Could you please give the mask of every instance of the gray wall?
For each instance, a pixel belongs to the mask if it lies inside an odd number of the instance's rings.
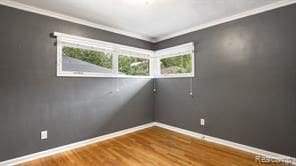
[[[296,46],[295,24],[296,5],[283,8],[195,32],[154,44],[104,31],[79,25],[6,7],[0,6],[1,33],[0,46],[1,50],[0,63],[0,161],[28,154],[71,143],[142,124],[156,120],[171,125],[252,146],[296,157],[295,151],[296,143],[296,64]],[[154,98],[152,91],[152,81],[147,79],[60,78],[56,77],[56,54],[55,39],[50,37],[50,33],[56,31],[143,48],[152,49],[164,48],[193,41],[196,45],[196,77],[193,81],[193,89],[194,97],[188,96],[190,82],[190,78],[174,79],[157,79],[158,91]],[[45,129],[49,131],[49,139],[45,141],[40,141],[40,131]],[[204,129],[199,126],[199,118],[206,118],[206,125]]]
[[[295,33],[296,27],[296,5],[293,5],[220,25],[195,32],[161,42],[156,45],[156,49],[168,47],[193,41],[196,47],[196,77],[193,81],[194,99],[188,95],[190,79],[157,79],[158,93],[155,99],[156,115],[157,121],[228,140],[296,157],[296,60],[296,37]],[[199,126],[199,118],[206,118],[206,123],[205,129]]]
[[[153,104],[152,81],[148,79],[114,79],[92,78],[66,78],[56,77],[56,39],[50,37],[50,33],[57,31],[106,41],[149,49],[151,49],[153,45],[147,42],[88,27],[14,9],[2,6],[0,6],[0,21],[1,19],[0,32],[1,36],[0,41],[0,133],[0,161],[40,151],[90,138],[104,134],[154,121],[153,118]],[[40,140],[40,130],[48,130],[49,139],[45,141]],[[116,92],[116,86],[120,91]]]

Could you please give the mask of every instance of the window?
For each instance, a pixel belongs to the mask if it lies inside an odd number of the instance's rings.
[[[167,77],[194,77],[194,48],[193,43],[187,43],[189,44],[185,44],[178,46],[169,48],[162,50],[156,51],[156,59],[157,57],[156,63],[158,67],[158,72],[157,70],[156,74],[158,78]]]
[[[119,59],[118,57],[119,63],[118,61],[119,67],[119,72],[125,74],[125,75],[144,76],[149,76],[150,74],[149,68],[150,62],[150,61],[151,60],[142,58],[129,56],[125,55],[119,55]]]
[[[59,33],[55,33],[55,36],[57,36],[57,76],[70,77],[138,77],[151,77],[150,72],[150,58],[153,53],[153,51],[136,48],[117,44],[111,43],[90,39],[75,36]]]
[[[60,33],[53,33],[57,38],[57,76],[66,77],[118,77],[139,78],[188,77],[194,77],[194,47],[193,43],[189,43],[178,46],[156,51],[153,51],[132,47],[96,40],[79,37]]]
[[[161,68],[161,74],[164,75],[173,74],[190,73],[192,72],[192,61],[190,53],[185,55],[176,56],[174,57],[164,58],[160,60]]]
[[[62,71],[79,73],[83,72],[94,73],[111,73],[113,72],[112,65],[112,54],[101,51],[97,51],[89,49],[84,49],[72,47],[64,46],[62,49]]]

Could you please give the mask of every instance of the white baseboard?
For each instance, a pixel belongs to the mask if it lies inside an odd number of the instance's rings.
[[[86,140],[71,144],[62,146],[44,151],[28,155],[13,159],[1,162],[0,161],[0,166],[12,166],[30,161],[45,157],[52,155],[70,150],[84,146],[95,143],[99,142],[116,137],[131,133],[140,130],[154,126],[155,126],[155,123],[153,122],[151,123],[149,123],[139,126],[123,130],[109,134]]]
[[[237,149],[247,152],[270,158],[277,159],[290,159],[293,165],[296,165],[296,158],[264,150],[256,148],[225,140],[198,133],[172,126],[157,122],[152,122],[139,126],[123,130],[109,134],[90,139],[71,144],[55,148],[40,152],[24,156],[9,160],[0,162],[0,166],[12,166],[30,161],[45,157],[52,155],[70,150],[91,144],[99,142],[116,137],[131,133],[147,128],[151,127],[156,126],[170,130],[176,132],[190,136],[207,141],[219,144]]]
[[[172,126],[157,122],[155,122],[155,126],[156,126],[170,130],[176,132],[190,136],[207,141],[215,143],[229,147],[237,149],[243,151],[251,153],[273,159],[290,159],[288,160],[293,162],[291,163],[296,166],[296,158],[268,151],[253,147],[244,145],[237,143],[210,136],[187,130]]]

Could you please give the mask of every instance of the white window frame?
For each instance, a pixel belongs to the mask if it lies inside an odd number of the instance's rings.
[[[117,53],[117,63],[116,68],[117,66],[118,75],[125,77],[126,76],[133,77],[137,77],[135,78],[140,77],[144,77],[153,78],[152,71],[152,69],[151,64],[152,66],[151,60],[151,56],[142,56],[140,55],[139,57],[139,55],[123,53],[119,53],[118,55]],[[138,58],[147,59],[149,60],[149,76],[136,76],[138,75],[132,76],[126,75],[118,73],[120,72],[118,68],[119,64],[119,57],[120,55],[130,57],[134,57]]]
[[[154,55],[155,61],[155,75],[154,73],[155,78],[170,78],[189,77],[194,77],[195,75],[195,64],[194,47],[194,43],[192,42],[190,43],[188,43],[180,45],[173,47],[168,48],[156,51]],[[191,73],[187,73],[169,74],[161,74],[161,65],[160,61],[165,58],[181,56],[187,54],[191,55],[192,70]]]
[[[60,77],[109,77],[132,78],[168,78],[191,77],[195,77],[195,72],[194,47],[194,43],[188,43],[173,47],[161,50],[154,51],[133,47],[97,40],[81,37],[66,34],[57,32],[54,32],[54,34],[57,38],[57,76]],[[112,73],[96,73],[88,72],[66,71],[62,71],[62,61],[63,47],[65,46],[84,49],[98,51],[102,52],[111,53],[112,57]],[[146,59],[149,59],[149,76],[137,76],[120,74],[118,70],[118,56],[121,55],[135,57]],[[161,74],[160,65],[160,60],[164,58],[179,56],[187,54],[190,54],[192,61],[192,73],[169,74],[165,75]]]
[[[154,52],[150,50],[147,50],[128,46],[107,42],[91,39],[76,36],[55,32],[53,35],[57,37],[57,76],[60,77],[110,77],[133,78],[152,78],[151,73],[151,61],[150,57],[152,56]],[[80,48],[90,50],[99,51],[106,50],[103,52],[107,52],[112,54],[112,67],[113,73],[100,73],[88,72],[66,71],[62,71],[62,58],[63,50],[62,50],[64,46],[67,46],[76,48]],[[129,56],[142,58],[149,59],[150,65],[149,72],[149,76],[136,76],[120,74],[118,71],[118,55],[125,55]]]

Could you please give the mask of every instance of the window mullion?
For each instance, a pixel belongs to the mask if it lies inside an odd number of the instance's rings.
[[[113,74],[117,74],[116,75],[120,72],[118,72],[118,52],[117,51],[113,51],[112,56],[112,60],[113,70]]]

